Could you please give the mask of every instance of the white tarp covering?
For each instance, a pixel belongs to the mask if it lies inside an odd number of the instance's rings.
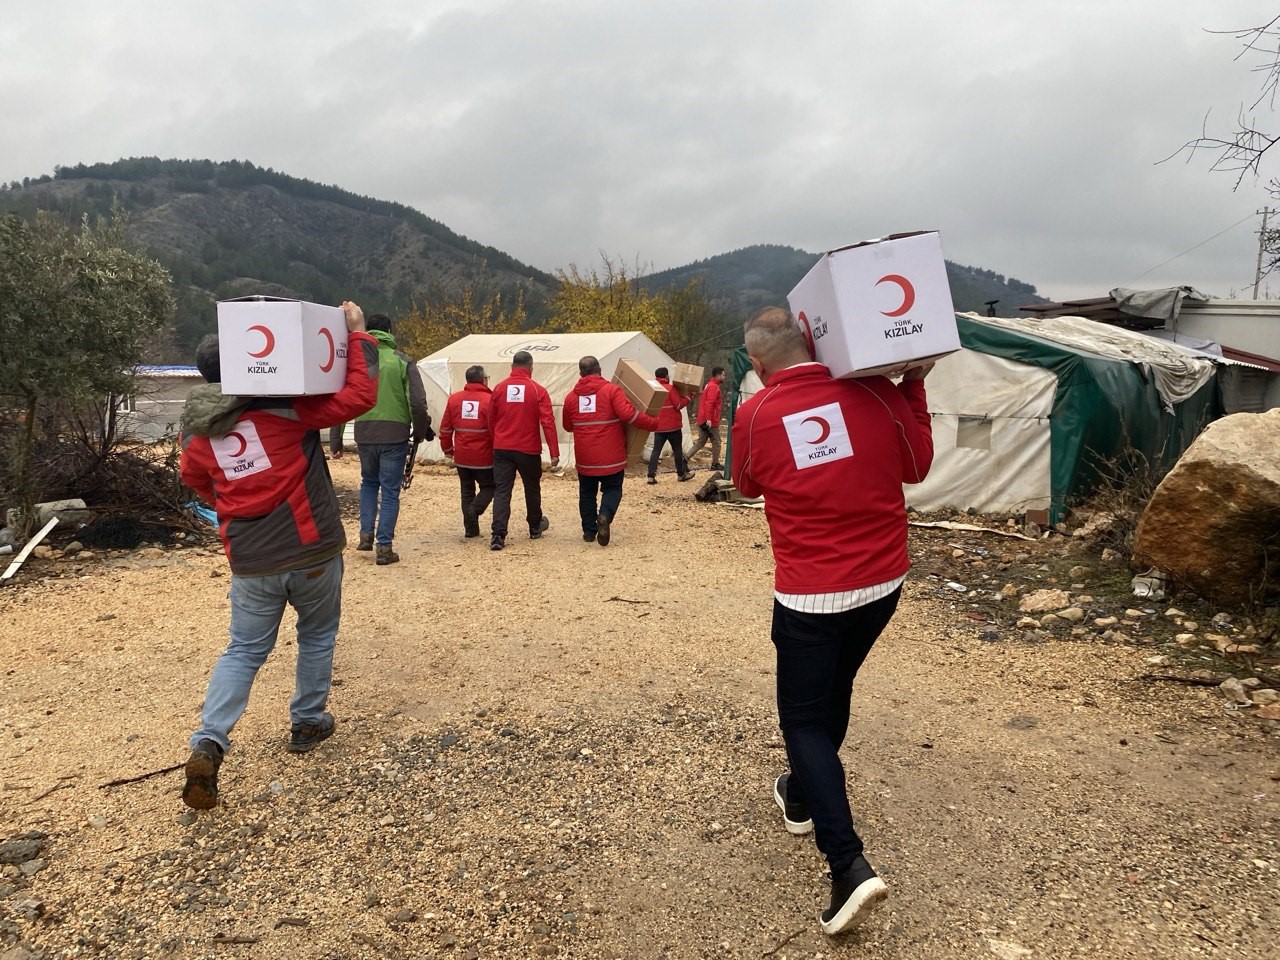
[[[1048,369],[964,349],[939,360],[925,382],[935,450],[932,468],[924,483],[904,487],[907,504],[921,511],[971,507],[982,513],[1018,513],[1050,507],[1050,415],[1057,387],[1057,377]]]
[[[417,362],[426,392],[428,406],[437,432],[448,396],[465,386],[465,370],[475,364],[484,366],[492,387],[510,375],[512,355],[526,349],[533,357],[533,379],[544,386],[551,396],[561,451],[561,465],[570,467],[574,463],[572,437],[561,428],[562,401],[579,379],[578,362],[584,355],[593,355],[600,361],[604,379],[612,379],[619,358],[633,359],[651,373],[658,367],[672,368],[675,361],[641,332],[606,332],[602,333],[533,335],[525,334],[472,334]],[[443,457],[438,439],[420,447],[418,459],[441,461]],[[686,444],[688,439],[688,418],[682,417],[682,430]]]

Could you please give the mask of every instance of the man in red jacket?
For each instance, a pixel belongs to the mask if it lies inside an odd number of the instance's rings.
[[[923,481],[934,455],[923,381],[928,367],[909,371],[898,386],[883,377],[833,380],[826,367],[812,361],[804,336],[789,311],[774,307],[756,313],[745,326],[748,357],[765,387],[739,408],[734,420],[732,479],[743,496],[764,496],[776,567],[772,631],[777,660],[777,704],[790,769],[774,781],[774,797],[790,834],[815,832],[817,845],[828,861],[832,877],[830,904],[819,918],[824,932],[834,935],[863,918],[888,892],[863,855],[863,845],[854,828],[838,751],[847,732],[852,685],[857,671],[894,612],[908,567],[907,522],[902,484]]]
[[[487,384],[488,379],[482,366],[473,365],[465,371],[466,384],[463,389],[451,395],[447,402],[439,433],[442,452],[452,458],[460,480],[462,513],[465,537],[472,538],[480,535],[478,518],[488,506],[494,495],[494,463],[493,442],[489,424],[492,393]]]
[[[532,354],[521,349],[512,358],[511,376],[494,387],[490,408],[490,422],[494,451],[494,491],[491,550],[503,550],[508,529],[515,476],[519,472],[524,490],[530,539],[539,539],[549,527],[549,520],[542,512],[540,491],[542,442],[539,429],[545,437],[553,470],[559,465],[559,448],[551,399],[545,388],[532,379]]]
[[[669,382],[669,370],[665,367],[659,367],[654,371],[655,379],[665,387],[668,395],[657,415],[658,425],[652,436],[652,449],[648,466],[648,484],[657,484],[657,469],[663,447],[668,444],[671,448],[679,481],[692,480],[693,474],[687,467],[683,451],[681,431],[682,419],[681,412],[690,400]]]
[[[711,469],[720,471],[724,469],[721,460],[720,422],[722,403],[721,385],[725,378],[725,369],[721,366],[714,366],[711,372],[711,376],[703,390],[699,402],[697,413],[697,426],[699,435],[692,447],[684,453],[686,461],[690,461],[709,441],[712,447],[712,458]]]
[[[326,711],[340,611],[345,535],[319,431],[372,409],[377,398],[378,344],[366,333],[363,313],[355,303],[342,304],[349,332],[345,386],[335,394],[289,398],[222,396],[218,337],[206,337],[197,350],[197,367],[208,382],[192,390],[183,411],[180,472],[183,482],[216,509],[220,534],[230,565],[230,643],[212,671],[198,729],[192,736],[182,800],[189,806],[203,810],[217,805],[217,771],[230,744],[230,732],[245,710],[255,676],[274,646],[286,604],[298,613],[296,687],[290,706],[291,728],[289,752],[308,752],[334,732],[334,718]]]
[[[580,513],[584,541],[595,541],[606,547],[610,541],[610,527],[620,504],[627,463],[625,425],[632,425],[644,430],[655,430],[659,424],[659,418],[637,410],[620,387],[603,379],[598,358],[586,355],[579,361],[580,379],[565,400],[562,410],[562,422],[565,430],[574,434],[575,469],[578,475]]]

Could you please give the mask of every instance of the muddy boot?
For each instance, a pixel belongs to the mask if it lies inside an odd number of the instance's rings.
[[[373,532],[367,533],[360,532],[359,537],[359,541],[356,549],[359,551],[369,551],[373,550],[374,544],[374,536]]]
[[[376,565],[386,565],[398,562],[400,558],[392,549],[391,544],[379,545],[376,548]]]

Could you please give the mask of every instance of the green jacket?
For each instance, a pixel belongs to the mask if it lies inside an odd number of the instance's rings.
[[[354,439],[357,444],[391,444],[409,441],[411,434],[422,440],[431,429],[432,419],[428,410],[424,387],[416,364],[400,351],[393,336],[385,331],[372,330],[368,333],[378,341],[379,374],[378,379],[378,398],[374,407],[355,420]],[[330,430],[330,450],[335,451],[341,449],[343,425],[337,425]]]

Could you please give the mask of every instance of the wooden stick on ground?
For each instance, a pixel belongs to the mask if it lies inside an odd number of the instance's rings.
[[[99,789],[139,782],[146,779],[176,771],[183,768],[184,763],[179,763],[170,766],[131,777],[113,780],[105,783],[99,784]]]
[[[58,522],[56,515],[27,543],[0,577],[0,582],[7,581],[16,574],[31,553],[49,533]]]

